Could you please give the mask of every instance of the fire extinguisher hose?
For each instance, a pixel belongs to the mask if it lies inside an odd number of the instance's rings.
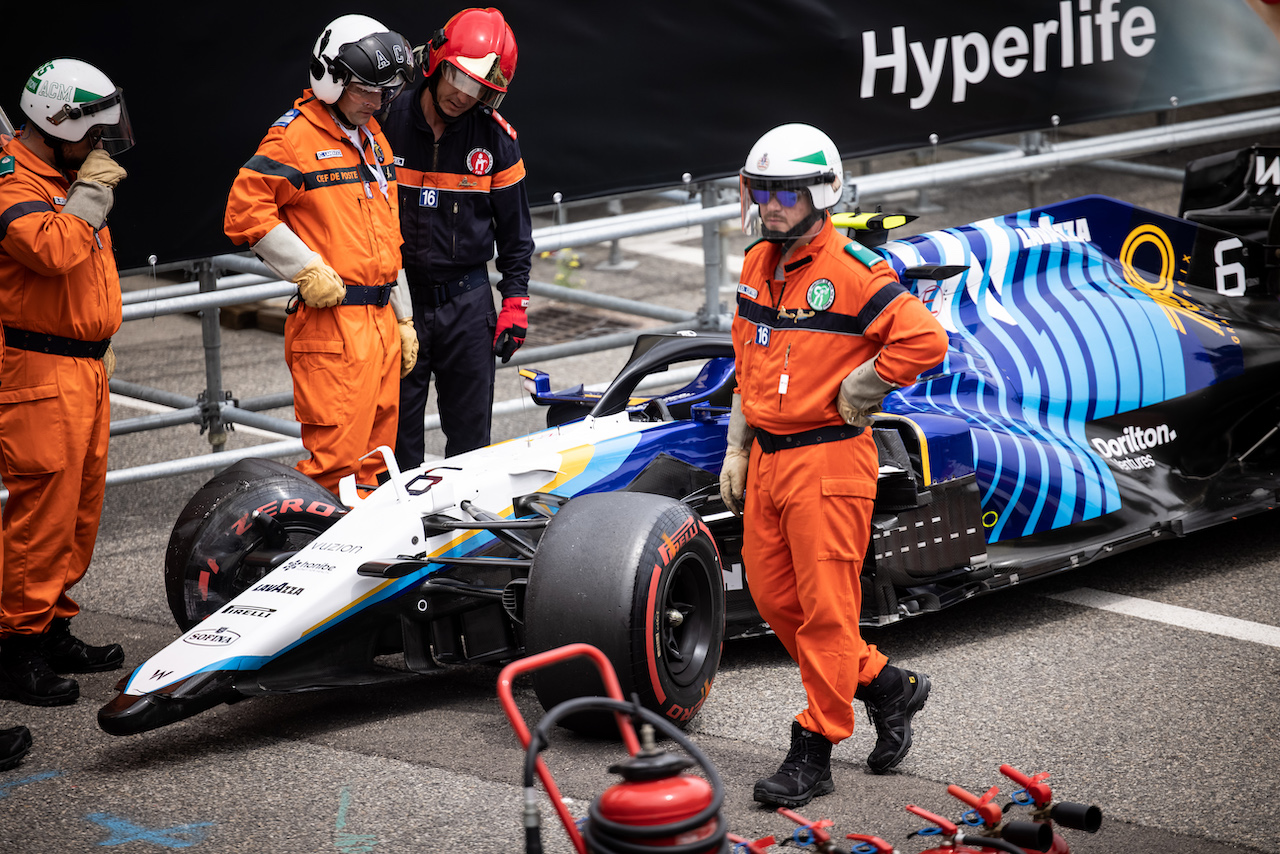
[[[699,828],[713,820],[715,824],[711,834],[696,841],[661,847],[664,854],[698,854],[710,851],[728,851],[727,832],[720,812],[725,796],[725,789],[721,778],[711,761],[684,733],[664,718],[635,702],[626,702],[604,697],[579,697],[561,703],[545,714],[532,732],[525,759],[523,785],[527,791],[533,787],[538,754],[547,746],[550,729],[560,717],[584,711],[622,712],[649,724],[676,743],[701,767],[713,791],[709,805],[693,816],[669,823],[640,826],[619,824],[600,815],[596,803],[591,804],[584,836],[591,850],[600,854],[652,854],[655,848],[626,841],[630,839],[666,839]]]

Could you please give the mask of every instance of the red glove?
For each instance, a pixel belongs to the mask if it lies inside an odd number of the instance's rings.
[[[524,342],[527,334],[527,315],[528,297],[508,297],[503,299],[501,311],[498,316],[494,344],[494,354],[502,359],[503,364],[507,363]]]

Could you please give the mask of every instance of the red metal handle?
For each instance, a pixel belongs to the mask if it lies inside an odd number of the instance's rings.
[[[767,854],[766,849],[774,845],[776,841],[775,837],[771,835],[754,840],[749,840],[732,833],[727,833],[726,838],[736,845],[744,845],[746,850],[750,854]]]
[[[615,670],[606,655],[594,646],[583,643],[574,643],[523,658],[509,664],[500,671],[498,686],[499,697],[508,718],[520,739],[523,746],[527,748],[531,735],[513,699],[511,685],[516,676],[575,657],[586,657],[592,660],[600,674],[607,694],[612,699],[625,701]],[[640,746],[629,717],[618,711],[615,715],[624,744],[631,755],[638,753]]]
[[[845,838],[870,844],[881,854],[895,854],[896,850],[891,844],[878,837],[868,835],[848,833]]]
[[[954,784],[948,786],[947,792],[958,799],[974,808],[986,826],[994,826],[999,823],[1003,815],[1001,808],[997,804],[992,803],[992,799],[999,791],[998,787],[992,787],[981,798]]]
[[[777,812],[797,824],[810,830],[813,835],[813,844],[819,848],[824,844],[830,841],[831,836],[822,829],[833,826],[834,822],[825,818],[814,822],[789,809],[780,807]]]
[[[1052,801],[1052,791],[1050,786],[1041,782],[1050,775],[1046,772],[1029,777],[1008,764],[1002,764],[999,769],[1004,775],[1023,787],[1028,793],[1037,807],[1042,807]]]
[[[938,816],[912,804],[907,804],[906,810],[936,825],[948,836],[954,836],[958,831],[957,825],[942,817]]]
[[[581,643],[575,643],[529,656],[511,663],[501,670],[498,682],[498,695],[505,713],[522,746],[527,750],[531,740],[531,733],[514,700],[511,684],[517,675],[582,655],[591,659],[599,671],[607,693],[613,699],[624,700],[616,674],[609,659],[596,647]],[[573,817],[566,806],[543,759],[539,756],[536,761],[536,770],[544,789],[578,854],[587,854],[586,845]],[[629,717],[621,712],[614,714],[624,743],[631,756],[639,752],[639,742]]]

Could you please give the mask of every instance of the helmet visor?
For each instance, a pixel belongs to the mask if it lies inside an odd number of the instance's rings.
[[[99,141],[102,147],[108,154],[115,156],[133,147],[135,143],[134,135],[125,103],[121,97],[119,120],[113,125],[98,125],[90,131],[90,135],[99,134]]]
[[[0,108],[0,146],[7,144],[15,135],[14,129],[7,117],[2,108]]]
[[[758,226],[758,215],[754,215],[753,206],[764,206],[774,197],[783,208],[790,208],[796,205],[806,188],[834,181],[835,174],[831,171],[796,177],[769,177],[748,173],[745,169],[740,171],[740,199],[742,230],[749,235],[755,233]]]
[[[443,62],[440,66],[443,80],[480,103],[491,108],[497,108],[503,100],[505,93],[488,86],[473,78],[449,62]]]
[[[73,143],[88,138],[114,156],[134,146],[134,136],[121,89],[117,87],[112,94],[96,100],[77,104],[66,104],[59,110],[48,117],[48,121],[56,127],[66,121],[85,119],[92,123],[97,116],[105,120],[101,123],[89,124],[86,133],[77,139],[65,140]],[[115,119],[109,123],[106,119]]]

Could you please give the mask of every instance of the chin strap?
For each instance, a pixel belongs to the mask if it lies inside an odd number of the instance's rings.
[[[823,220],[827,214],[827,210],[814,208],[803,220],[785,232],[774,231],[765,227],[761,221],[761,234],[763,239],[769,242],[783,244],[783,255],[790,251],[796,242],[802,237],[817,223]]]

